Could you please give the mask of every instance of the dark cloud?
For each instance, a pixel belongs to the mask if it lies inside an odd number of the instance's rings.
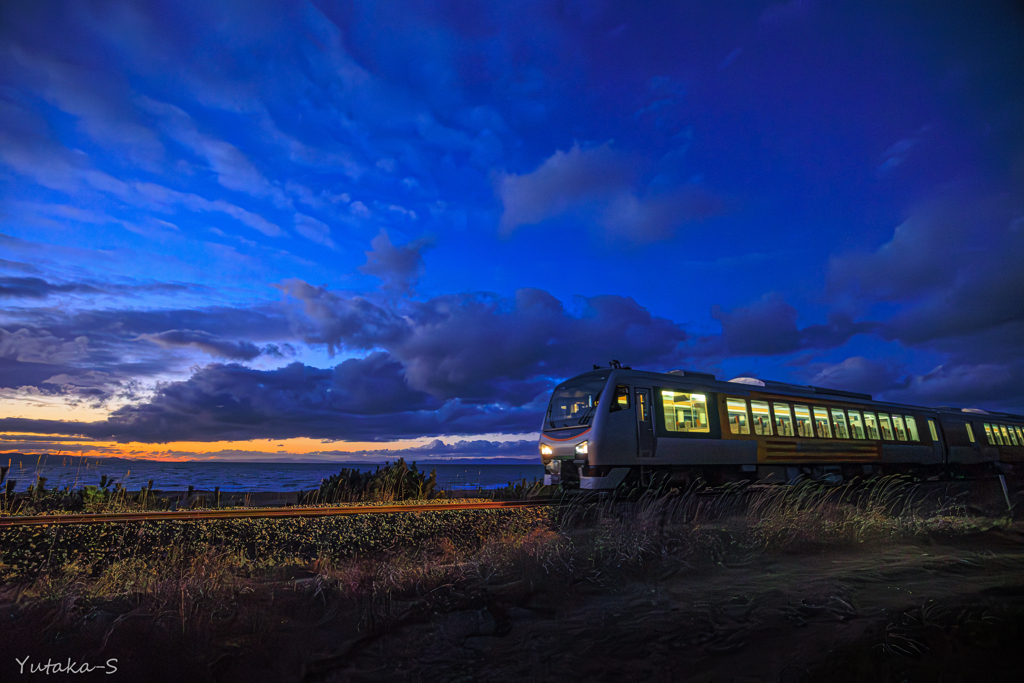
[[[944,405],[958,407],[975,407],[1024,415],[1024,361],[1019,359],[1010,363],[987,362],[965,363],[947,362],[923,374],[911,376],[905,387],[886,392],[885,396],[889,400],[929,406]]]
[[[497,179],[496,190],[504,205],[500,229],[507,233],[519,226],[535,224],[564,212],[574,205],[586,202],[604,201],[607,195],[631,184],[637,174],[631,162],[608,144],[584,149],[577,143],[567,152],[558,150],[533,171],[524,175],[504,174]]]
[[[158,334],[140,335],[139,339],[144,339],[165,348],[192,347],[202,351],[212,356],[235,360],[252,360],[261,354],[261,349],[251,342],[245,341],[233,341],[220,338],[206,332],[194,330],[169,330]]]
[[[941,352],[948,360],[930,373],[914,376],[900,395],[919,402],[937,401],[960,406],[966,400],[1024,406],[1024,386],[1020,381],[1020,351],[1024,346],[1024,224],[1024,197],[1018,193],[986,194],[955,186],[943,198],[920,204],[894,232],[892,239],[873,252],[833,258],[829,274],[830,293],[837,298],[858,299],[858,306],[883,305],[891,312],[877,328],[879,335],[909,347]]]
[[[174,353],[176,349],[193,348],[217,357],[235,360],[252,360],[262,353],[281,358],[295,355],[294,347],[280,341],[294,337],[283,312],[212,307],[204,309],[154,310],[86,310],[68,314],[61,308],[40,307],[9,312],[8,317],[18,316],[17,327],[0,328],[0,386],[13,389],[29,387],[48,394],[62,394],[72,401],[85,399],[95,403],[117,396],[136,398],[139,381],[183,369],[191,360]],[[262,340],[276,339],[280,344],[256,345],[251,339]],[[225,339],[224,333],[249,336],[249,340]]]
[[[0,259],[0,268],[8,270],[30,273],[39,273],[39,268],[31,264],[3,259]],[[1,237],[7,237],[5,236],[0,236]]]
[[[404,365],[407,380],[412,387],[438,397],[478,401],[500,400],[521,406],[547,387],[550,379],[576,374],[591,363],[620,358],[639,365],[664,366],[679,361],[679,345],[687,338],[681,327],[668,319],[656,317],[630,298],[611,295],[577,299],[578,311],[572,314],[559,300],[543,290],[519,289],[512,300],[489,294],[467,294],[437,297],[424,302],[406,301],[378,306],[363,298],[332,293],[297,280],[282,285],[285,292],[303,305],[295,321],[308,342],[326,344],[332,349],[342,348],[357,349],[384,348]]]
[[[30,277],[0,277],[0,298],[23,298],[40,299],[58,293],[97,293],[101,290],[89,285],[79,283],[63,284],[52,284],[40,278]]]
[[[829,270],[829,288],[834,296],[850,295],[877,301],[911,301],[937,293],[946,294],[972,282],[985,272],[1019,272],[1019,258],[1024,247],[1024,203],[1011,201],[1008,197],[979,196],[966,189],[951,188],[945,197],[921,204],[911,211],[909,217],[895,228],[891,239],[873,252],[833,257]]]
[[[324,287],[315,287],[301,280],[288,280],[278,286],[286,297],[302,304],[301,310],[293,311],[292,324],[307,342],[313,344],[325,344],[332,355],[341,347],[363,350],[398,342],[409,334],[409,322],[400,316],[360,296],[345,296],[329,291]]]
[[[843,390],[867,393],[878,398],[883,393],[907,387],[910,380],[905,370],[896,363],[875,361],[861,356],[852,356],[837,364],[809,363],[804,372],[814,373],[807,375],[806,384]]]
[[[711,316],[722,324],[722,337],[703,338],[698,345],[706,355],[733,356],[772,355],[785,354],[807,349],[827,349],[843,346],[853,335],[871,333],[878,330],[879,324],[872,322],[854,322],[849,315],[836,311],[828,313],[827,324],[811,325],[801,329],[797,326],[798,311],[776,292],[771,292],[752,304],[727,311],[716,305],[712,307]]]
[[[431,238],[423,238],[398,246],[393,244],[387,232],[383,229],[371,242],[372,249],[366,252],[367,262],[358,268],[361,272],[379,278],[383,283],[383,288],[401,294],[407,294],[412,290],[424,270],[422,251],[434,244]]]
[[[724,311],[717,305],[712,307],[711,316],[722,324],[721,346],[726,353],[735,355],[775,354],[792,352],[799,348],[799,331],[797,327],[797,310],[776,293],[770,293],[747,307],[740,307],[731,311]]]
[[[279,310],[273,307],[234,308],[217,306],[192,309],[104,310],[83,310],[68,316],[55,315],[45,321],[48,327],[66,330],[68,334],[104,334],[137,336],[164,332],[168,330],[187,329],[223,337],[229,336],[242,337],[255,341],[269,341],[285,339],[292,337],[287,317]],[[49,312],[43,310],[39,315],[44,316]]]
[[[108,283],[103,285],[90,283],[78,282],[55,284],[37,277],[0,277],[0,298],[17,298],[40,299],[56,294],[67,293],[88,294],[117,293],[123,294],[146,293],[202,292],[206,288],[201,286],[172,283],[153,283],[137,285],[129,285]]]
[[[609,143],[584,149],[577,143],[567,152],[557,151],[533,171],[522,175],[503,174],[496,177],[496,191],[504,206],[500,227],[501,233],[508,234],[519,226],[537,224],[566,213],[602,227],[606,236],[641,243],[670,238],[675,228],[685,223],[704,219],[720,213],[723,202],[702,186],[687,183],[678,177],[678,166],[690,141],[685,135],[678,143],[682,147],[664,156],[656,166],[654,178],[645,187],[639,185],[640,170],[637,159],[613,149]]]

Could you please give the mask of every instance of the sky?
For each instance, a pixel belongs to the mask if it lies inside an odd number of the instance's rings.
[[[537,434],[551,389],[564,379],[615,360],[655,372],[681,368],[866,392],[889,402],[1024,412],[1024,6],[1019,2],[485,2],[265,2],[212,0],[172,2],[2,2],[0,6],[0,452],[85,454],[162,459],[370,459],[376,454],[536,458]]]

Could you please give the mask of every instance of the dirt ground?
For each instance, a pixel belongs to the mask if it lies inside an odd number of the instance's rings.
[[[510,583],[461,597],[454,611],[431,613],[398,603],[372,609],[327,597],[313,575],[255,587],[241,611],[207,615],[199,633],[169,608],[131,599],[88,605],[35,605],[8,598],[0,607],[0,642],[4,642],[0,680],[215,681],[248,683],[298,681],[602,681],[797,682],[826,681],[1024,681],[1024,527],[1019,523],[1010,529],[912,542],[889,542],[723,558],[720,564],[677,566],[624,583]],[[52,662],[97,665],[115,657],[117,669],[71,675],[19,673],[19,662]]]

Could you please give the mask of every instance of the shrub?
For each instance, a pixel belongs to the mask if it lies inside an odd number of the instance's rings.
[[[344,468],[337,474],[323,480],[319,489],[300,498],[300,504],[334,504],[340,502],[422,500],[445,498],[446,494],[436,489],[436,470],[432,470],[429,476],[418,470],[415,461],[410,466],[405,463],[403,458],[399,458],[395,463],[387,463],[373,472],[366,472],[355,469]]]

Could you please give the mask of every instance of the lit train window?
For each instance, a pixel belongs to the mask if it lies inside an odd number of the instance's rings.
[[[1016,427],[1015,429],[1021,446],[1024,446],[1024,431],[1023,433],[1020,427]]]
[[[915,441],[920,441],[920,439],[916,424],[916,419],[912,416],[905,416],[906,424],[908,433],[910,440]]]
[[[934,419],[928,419],[929,432],[934,443],[939,441],[939,439],[936,424]],[[969,423],[967,426],[968,432],[971,437],[973,443],[973,435],[970,429]]]
[[[1022,445],[1018,443],[1017,436],[1015,430],[1011,425],[1007,428],[1009,433],[1010,439],[1013,443],[1014,446]]]
[[[999,431],[998,426],[993,424],[991,427],[991,433],[994,440],[995,445],[1003,445],[1002,437]]]
[[[794,411],[796,423],[797,436],[808,437],[813,437],[814,433],[813,424],[809,407],[804,405],[794,405]]]
[[[827,410],[823,408],[815,407],[814,410],[815,425],[817,436],[824,438],[832,438],[831,430],[829,422]]]
[[[794,432],[791,413],[789,404],[776,402],[773,405],[777,430],[779,436],[794,436]]]
[[[886,440],[895,440],[891,424],[889,415],[881,413],[879,413],[879,421],[883,438]]]
[[[772,435],[773,433],[770,413],[768,403],[763,401],[751,400],[752,421],[755,433],[759,435]]]
[[[736,434],[749,434],[750,432],[746,400],[729,398],[727,401],[727,410],[731,433]]]
[[[845,415],[842,409],[832,408],[831,411],[837,438],[849,438]]]
[[[882,438],[879,434],[879,419],[872,413],[864,412],[864,427],[867,431],[867,438]],[[937,440],[940,437],[936,436]]]
[[[865,434],[861,415],[859,411],[848,410],[847,412],[849,417],[850,428],[853,438],[858,439],[865,439]]]
[[[1016,445],[1016,441],[1015,436],[1010,434],[1005,426],[1001,425],[1000,424],[1000,428],[1003,435],[1005,445]]]
[[[895,428],[896,436],[899,441],[907,441],[907,436],[902,416],[896,415],[892,415],[892,421]]]
[[[630,407],[629,387],[625,385],[617,385],[615,389],[614,400],[611,406],[611,412],[626,410]]]
[[[972,427],[970,423],[965,423],[966,430],[971,443],[975,443],[975,439]],[[936,441],[938,437],[934,437]]]
[[[671,432],[710,432],[707,413],[706,396],[702,394],[697,394],[669,391],[661,391],[662,395],[666,429]]]
[[[986,433],[987,439],[990,445],[996,445],[996,441],[993,436],[991,428],[988,423],[983,423],[983,426]]]

